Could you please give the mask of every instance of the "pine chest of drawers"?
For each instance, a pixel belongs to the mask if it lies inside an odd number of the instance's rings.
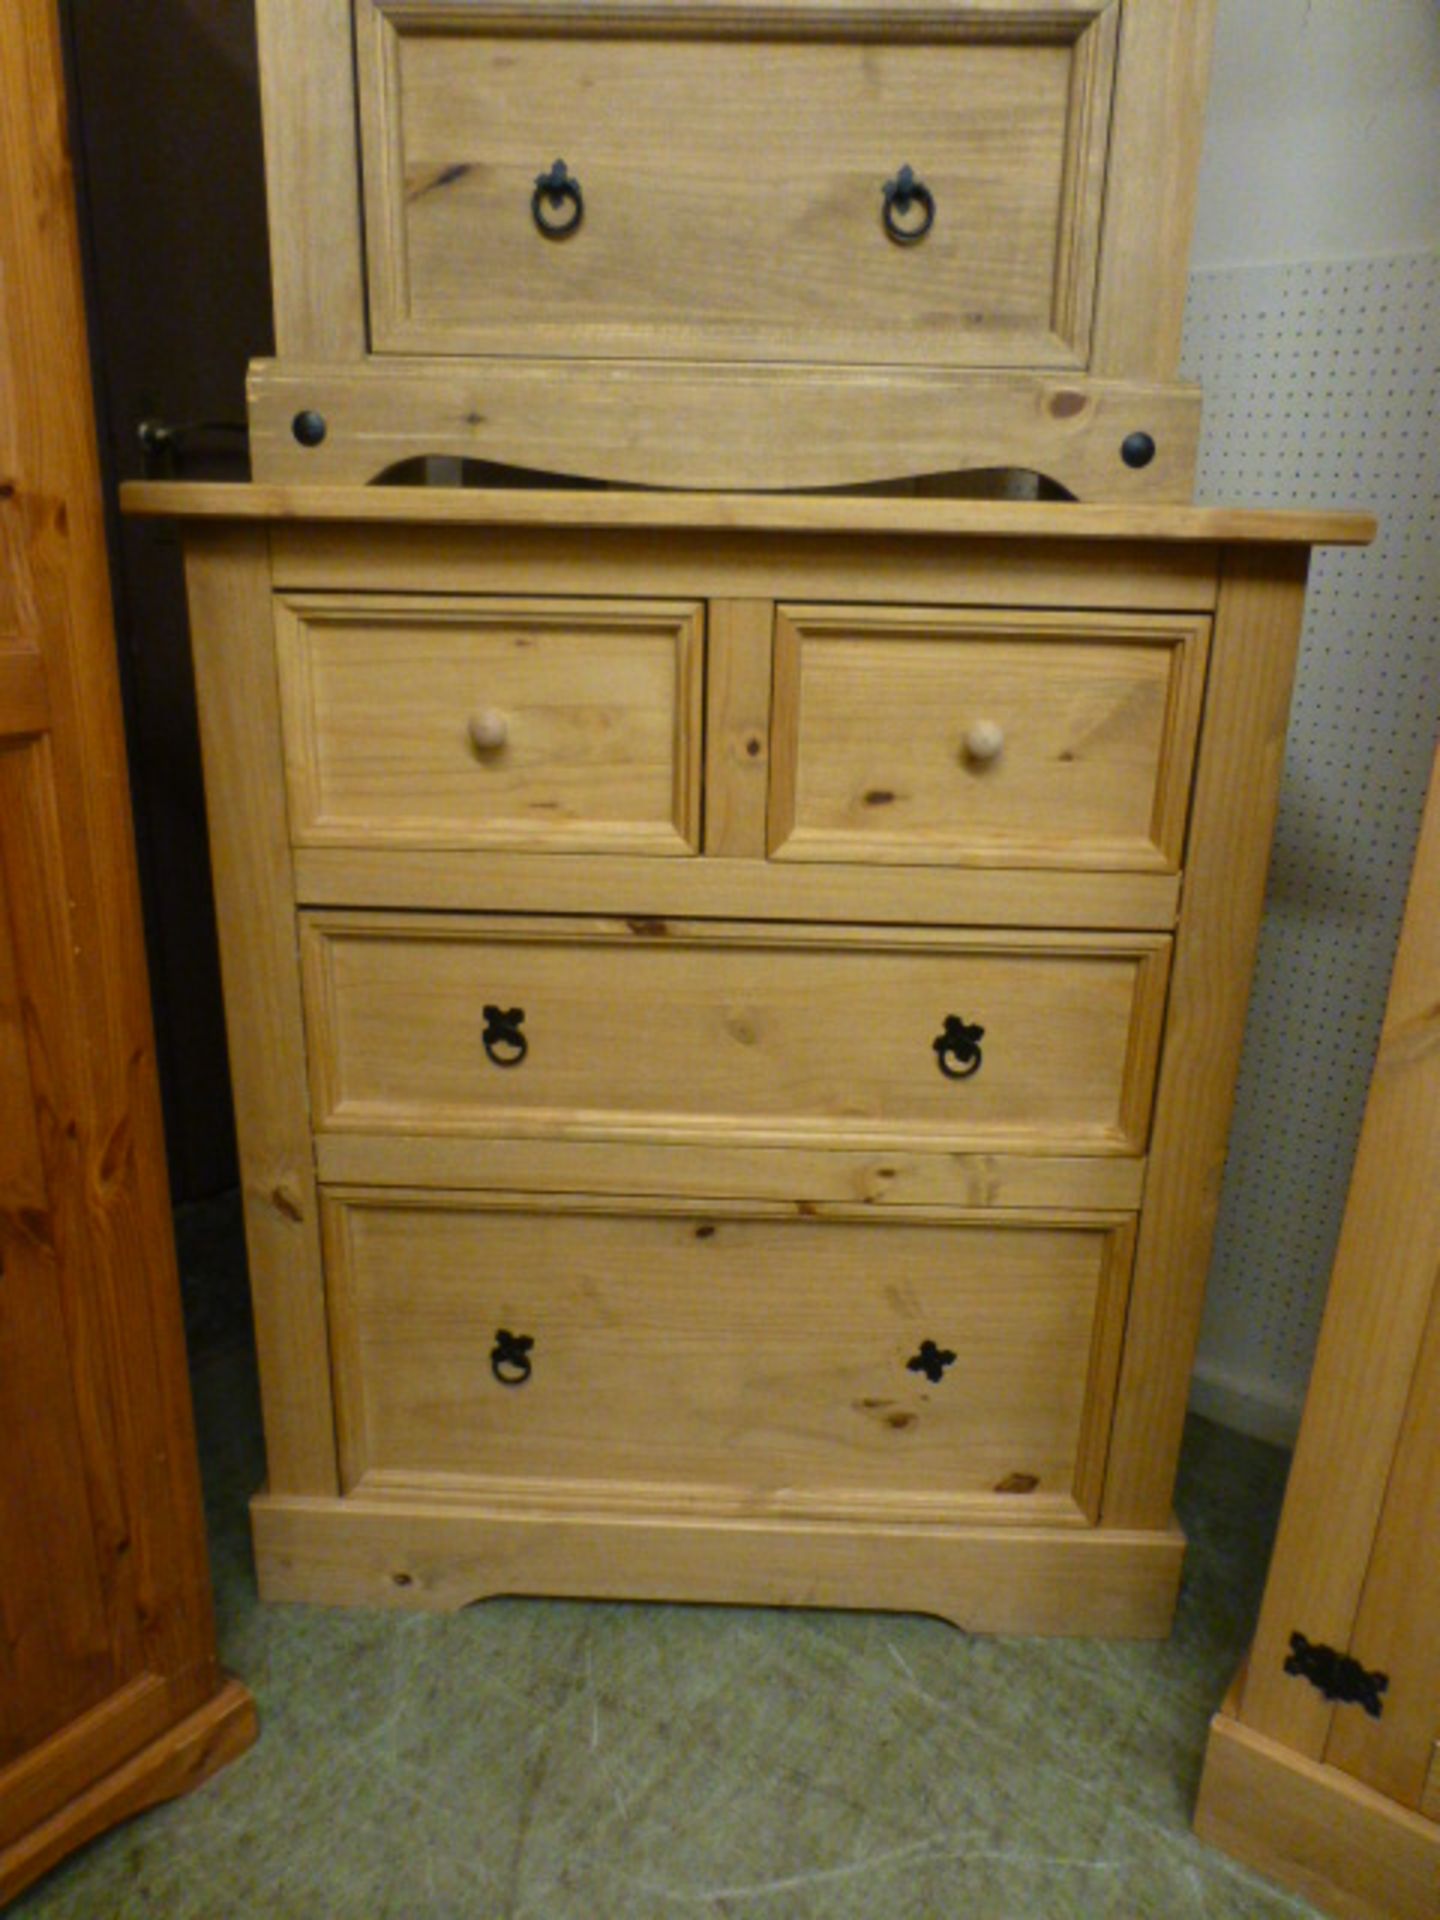
[[[498,1591],[916,1608],[980,1629],[1153,1634],[1167,1630],[1183,1553],[1170,1496],[1266,867],[1310,543],[1367,536],[1356,518],[827,499],[143,487],[133,508],[183,513],[271,1471],[253,1518],[267,1597],[452,1607]]]

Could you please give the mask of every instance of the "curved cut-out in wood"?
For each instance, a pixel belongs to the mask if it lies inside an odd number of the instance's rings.
[[[385,487],[562,490],[573,492],[640,492],[631,483],[609,481],[580,474],[558,474],[520,465],[461,459],[446,454],[410,454],[381,469],[364,483],[372,489]],[[913,478],[814,490],[832,495],[855,497],[941,499],[992,501],[1074,500],[1075,496],[1057,479],[1033,469],[994,466],[918,475]]]
[[[1034,472],[1072,498],[1153,504],[1192,498],[1200,402],[1199,390],[1015,373],[968,375],[592,363],[583,369],[557,362],[406,362],[298,369],[270,361],[252,367],[250,406],[255,479],[290,484],[364,484],[426,455],[539,476],[581,476],[593,482],[681,490],[808,491],[901,486],[908,492],[934,490],[913,477],[1016,468]],[[1141,470],[1125,464],[1122,448],[1139,431],[1155,440],[1156,458]],[[293,423],[308,412],[324,416],[324,441],[308,447],[297,440]]]

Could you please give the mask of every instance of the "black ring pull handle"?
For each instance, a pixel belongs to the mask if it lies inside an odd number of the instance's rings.
[[[980,1044],[985,1034],[984,1027],[968,1024],[956,1015],[945,1018],[943,1031],[933,1043],[940,1070],[945,1077],[954,1080],[968,1079],[979,1071],[984,1061]]]
[[[885,184],[883,191],[883,222],[886,234],[896,245],[911,246],[921,242],[934,226],[937,206],[932,192],[914,173],[908,164],[901,167],[896,177]],[[920,218],[917,224],[909,224],[915,206],[920,208]]]
[[[486,1025],[482,1035],[482,1044],[489,1059],[498,1067],[507,1069],[518,1067],[528,1054],[528,1040],[521,1030],[525,1017],[524,1010],[518,1008],[506,1010],[494,1005],[486,1005],[483,1010]]]
[[[570,174],[563,160],[557,159],[549,170],[536,178],[531,204],[533,218],[540,234],[549,240],[562,240],[573,234],[580,226],[584,216],[584,203],[579,179]]]
[[[919,1353],[907,1362],[907,1371],[923,1373],[932,1384],[940,1384],[946,1370],[956,1362],[957,1356],[953,1350],[939,1348],[935,1342],[927,1339],[922,1342]]]
[[[494,1347],[490,1356],[492,1373],[501,1386],[518,1387],[524,1385],[531,1377],[533,1369],[530,1356],[535,1344],[532,1336],[513,1334],[507,1330],[502,1329],[497,1331]]]

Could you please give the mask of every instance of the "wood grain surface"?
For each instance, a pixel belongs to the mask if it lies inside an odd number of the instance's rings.
[[[661,920],[478,919],[310,915],[303,936],[315,1124],[325,1128],[566,1136],[574,1131],[749,1144],[848,1142],[1032,1152],[1144,1152],[1165,994],[1169,941],[1156,936],[942,934]],[[486,1004],[521,1013],[525,1058],[501,1068],[483,1046]],[[942,1073],[937,1047],[952,1020],[983,1030],[973,1058],[945,1057],[956,1079]]]
[[[326,1207],[346,1488],[363,1487],[370,1470],[463,1483],[482,1502],[489,1479],[553,1505],[563,1492],[603,1501],[606,1487],[670,1510],[709,1493],[753,1514],[930,1518],[956,1518],[955,1501],[982,1495],[1032,1521],[1071,1509],[1085,1468],[1081,1440],[1101,1444],[1116,1354],[1095,1336],[1111,1290],[1127,1284],[1128,1222],[1112,1219],[903,1224],[766,1217],[748,1206],[715,1207],[698,1219],[681,1204],[549,1201],[541,1211],[523,1202],[374,1194],[333,1197]],[[531,1376],[507,1388],[490,1366],[500,1328],[533,1340]],[[910,1367],[926,1339],[956,1356],[938,1380]],[[1092,1394],[1102,1402],[1097,1422],[1086,1421]]]
[[[770,837],[771,856],[792,861],[1178,870],[1182,854],[1209,633],[1209,621],[1071,613],[1051,617],[1005,610],[987,614],[906,608],[783,605],[777,611]],[[970,742],[980,728],[996,735],[998,749],[985,757]]]
[[[818,498],[785,494],[596,492],[584,490],[255,485],[193,482],[134,482],[121,491],[126,511],[159,517],[437,525],[613,529],[629,528],[812,532],[843,538],[868,533],[915,537],[989,538],[1024,542],[1087,541],[1295,545],[1367,545],[1375,538],[1376,522],[1370,514],[1317,509],[1285,510],[1131,504],[1111,505],[900,498]]]
[[[285,597],[276,604],[276,637],[292,835],[300,845],[518,848],[523,850],[687,855],[699,849],[703,736],[705,617],[701,605],[540,599],[469,601],[389,597]],[[484,724],[497,736],[489,745],[474,730]]]
[[[120,1814],[101,1784],[145,1749],[162,1769],[221,1695],[167,1182],[125,757],[57,14],[47,0],[21,0],[0,12],[0,531],[0,1385],[8,1439],[0,1464],[0,1900]]]
[[[1332,1758],[1409,1807],[1420,1805],[1439,1717],[1434,1622],[1440,1554],[1434,1518],[1440,1463],[1435,1424],[1440,1383],[1440,1208],[1434,1206],[1429,1172],[1440,1143],[1440,1059],[1436,1047],[1440,976],[1440,779],[1433,775],[1306,1408],[1239,1714],[1247,1725],[1312,1760]],[[1395,1696],[1378,1728],[1349,1728],[1318,1692],[1284,1671],[1291,1633],[1298,1630],[1390,1674]]]
[[[1069,36],[1016,15],[1012,32],[973,34],[963,6],[923,41],[797,37],[749,19],[735,36],[667,34],[661,9],[640,35],[558,34],[541,11],[534,35],[491,29],[485,15],[358,0],[357,38],[372,353],[1084,368],[1088,360],[1119,7],[1071,15]],[[562,243],[546,239],[531,209],[536,182],[560,153],[582,185],[584,220]],[[884,188],[909,163],[934,199],[934,227],[914,244],[896,245],[883,226]],[[564,200],[543,216],[563,222],[572,210]]]

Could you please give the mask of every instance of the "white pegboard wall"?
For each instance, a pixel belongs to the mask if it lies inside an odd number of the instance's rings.
[[[1267,1438],[1293,1440],[1309,1372],[1383,1012],[1440,709],[1440,254],[1199,272],[1191,281],[1184,369],[1206,392],[1197,498],[1232,505],[1366,507],[1380,518],[1379,540],[1368,551],[1322,550],[1316,557],[1290,731],[1277,837],[1193,1397],[1198,1409]]]

